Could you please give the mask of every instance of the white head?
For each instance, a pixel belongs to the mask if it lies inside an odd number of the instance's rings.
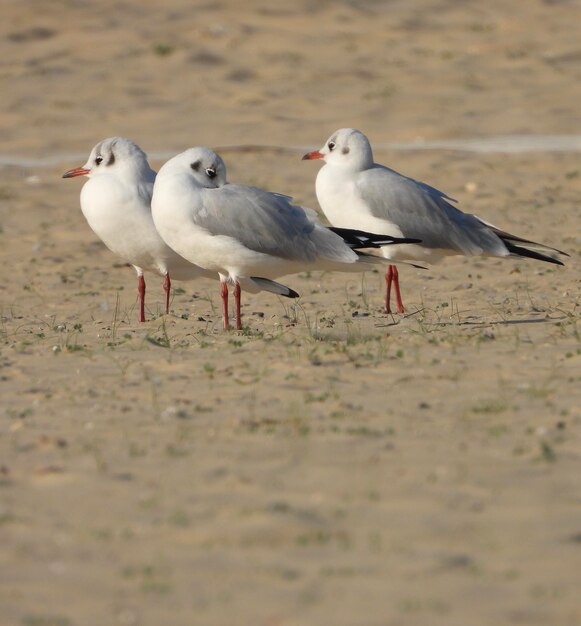
[[[88,160],[84,166],[75,168],[66,172],[62,178],[69,178],[83,176],[91,177],[104,174],[112,174],[130,176],[148,175],[152,172],[147,160],[146,154],[131,140],[121,137],[111,137],[99,142],[92,150]]]
[[[159,172],[159,176],[170,174],[188,175],[199,186],[207,188],[215,188],[223,186],[227,181],[227,172],[225,164],[221,157],[212,150],[205,147],[195,147],[182,152],[165,163]]]
[[[320,150],[311,152],[303,156],[303,160],[323,159],[326,163],[354,171],[360,171],[368,168],[373,165],[373,153],[368,139],[363,133],[355,129],[349,128],[344,128],[336,131],[332,134]]]

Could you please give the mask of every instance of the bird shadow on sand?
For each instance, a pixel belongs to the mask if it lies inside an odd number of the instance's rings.
[[[451,326],[460,327],[483,328],[494,326],[504,326],[554,323],[567,319],[567,315],[560,315],[555,317],[550,316],[540,317],[531,317],[515,319],[488,320],[480,319],[457,319],[431,321],[425,319],[419,320],[425,327],[447,327]],[[392,321],[385,323],[379,323],[374,326],[378,327],[390,327],[399,325],[403,322],[413,319],[420,315],[432,312],[425,309],[419,309],[404,315],[398,319],[392,316]],[[455,317],[462,314],[460,313],[452,315]]]

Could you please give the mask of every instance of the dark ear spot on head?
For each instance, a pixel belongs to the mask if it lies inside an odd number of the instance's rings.
[[[190,164],[191,169],[195,171],[198,171],[200,167],[202,161],[198,160]]]
[[[115,161],[115,156],[113,152],[111,152],[107,164],[106,162],[106,166],[111,166]]]
[[[348,154],[350,150],[348,147],[343,147],[341,151],[343,155],[344,154]]]

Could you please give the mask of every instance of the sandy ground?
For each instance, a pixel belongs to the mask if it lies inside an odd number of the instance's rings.
[[[151,154],[174,153],[192,145],[285,147],[287,151],[223,151],[232,180],[268,186],[315,208],[316,163],[300,162],[300,147],[317,147],[339,126],[361,127],[375,144],[519,134],[578,134],[581,127],[581,2],[454,2],[447,0],[342,2],[318,1],[110,2],[3,0],[0,28],[0,151],[5,163],[29,158],[37,167],[1,166],[0,407],[0,622],[1,626],[230,625],[276,626],[569,625],[581,623],[581,346],[579,341],[581,176],[580,154],[571,152],[515,154],[377,150],[377,159],[458,197],[461,207],[518,234],[561,247],[572,254],[564,269],[536,262],[455,258],[429,270],[401,269],[407,317],[382,314],[383,275],[296,275],[285,280],[303,295],[297,305],[266,295],[244,297],[244,332],[222,333],[217,282],[176,283],[171,315],[163,316],[161,278],[148,276],[148,323],[137,324],[135,273],[98,243],[79,210],[80,180],[61,180],[63,171],[81,164],[96,141],[115,134],[130,136]]]

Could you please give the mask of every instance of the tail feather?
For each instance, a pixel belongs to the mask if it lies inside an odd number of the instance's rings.
[[[363,248],[379,248],[386,245],[399,244],[406,244],[421,243],[421,239],[411,238],[400,238],[388,235],[375,234],[360,230],[334,227],[327,227],[333,232],[343,238],[346,244],[355,250]]]
[[[299,293],[282,284],[272,280],[260,277],[254,277],[254,276],[247,279],[249,280],[260,289],[266,291],[285,297],[292,298],[296,298],[301,297]]]

